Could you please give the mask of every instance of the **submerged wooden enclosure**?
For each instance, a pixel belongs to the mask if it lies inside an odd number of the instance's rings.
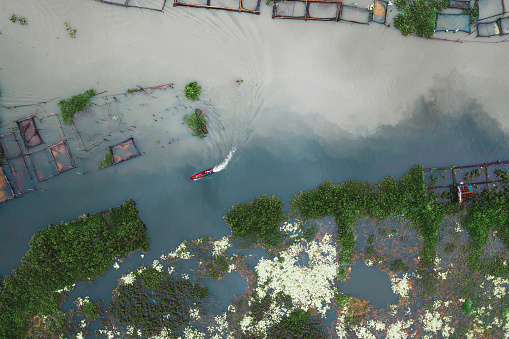
[[[272,18],[285,19],[308,20],[329,21],[355,23],[362,24],[368,24],[371,22],[385,24],[386,20],[388,2],[381,0],[375,0],[371,9],[360,7],[353,5],[345,5],[342,0],[274,0]]]
[[[201,8],[214,9],[248,13],[260,15],[260,4],[261,0],[174,0],[173,6],[183,6]]]

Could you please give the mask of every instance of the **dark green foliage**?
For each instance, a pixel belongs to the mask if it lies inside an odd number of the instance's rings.
[[[111,149],[108,149],[104,157],[100,162],[98,169],[101,169],[112,166],[113,164],[113,154]]]
[[[128,88],[127,93],[134,93],[138,91],[138,88],[134,88],[133,89],[129,89]]]
[[[433,36],[434,32],[437,11],[438,12],[448,7],[448,0],[437,1],[435,0],[428,1],[424,0],[399,0],[395,2],[398,10],[404,12],[397,15],[394,19],[394,25],[404,35],[414,34],[420,37],[424,37],[429,38]]]
[[[496,177],[500,179],[501,180],[503,185],[508,185],[509,183],[509,175],[507,170],[497,169],[495,169],[494,173]]]
[[[10,18],[9,20],[14,23],[15,22],[17,21],[17,17],[14,13]]]
[[[65,124],[72,124],[72,119],[73,115],[87,108],[90,104],[90,98],[95,95],[96,92],[95,89],[89,89],[82,94],[78,94],[67,100],[60,100],[58,103],[59,107],[60,105],[62,121]]]
[[[294,311],[288,316],[282,320],[281,325],[282,329],[286,331],[298,331],[302,329],[306,324],[308,321],[310,317],[310,313],[306,312],[302,310],[297,310],[295,311]]]
[[[129,200],[124,205],[105,213],[106,219],[101,212],[87,216],[83,216],[76,220],[49,226],[36,232],[29,243],[30,248],[22,259],[22,265],[13,270],[13,275],[6,277],[0,290],[0,338],[23,338],[26,333],[29,319],[36,315],[51,315],[58,311],[65,295],[53,292],[78,282],[91,281],[97,277],[102,276],[111,266],[115,257],[121,257],[137,249],[148,251],[148,238],[145,227],[138,217],[134,202]]]
[[[487,240],[487,236],[493,227],[498,231],[497,237],[507,246],[509,245],[509,192],[505,191],[495,192],[485,189],[477,197],[475,202],[471,203],[467,210],[467,214],[462,223],[468,233],[469,237],[470,264],[478,268],[480,264],[480,258],[483,252],[483,248]]]
[[[292,197],[290,201],[290,209],[294,216],[299,215],[305,219],[317,219],[329,216],[335,216],[338,229],[338,241],[341,246],[342,256],[350,259],[355,245],[355,237],[352,229],[357,219],[366,216],[377,219],[401,216],[414,223],[419,229],[424,239],[423,264],[432,265],[434,258],[436,238],[438,231],[438,227],[445,217],[445,211],[439,204],[431,205],[433,198],[427,191],[422,166],[418,165],[412,168],[400,180],[396,180],[391,177],[386,177],[378,184],[372,187],[369,182],[354,181],[350,180],[338,185],[334,185],[328,181],[311,190]]]
[[[194,113],[189,116],[187,115],[184,116],[182,124],[187,123],[189,127],[193,132],[195,136],[197,136],[201,139],[203,139],[208,132],[207,125],[207,121],[204,114],[203,114],[202,110],[196,109]]]
[[[187,281],[178,281],[171,278],[168,272],[163,271],[159,281],[151,288],[147,288],[142,281],[141,275],[137,273],[136,280],[131,284],[120,284],[115,291],[116,298],[109,304],[108,313],[113,314],[117,325],[133,326],[136,330],[140,329],[142,338],[150,337],[159,334],[164,326],[170,332],[169,337],[178,336],[189,323],[189,310],[191,306],[195,305],[200,308],[203,304],[203,300],[208,294],[207,288],[194,285]]]
[[[502,257],[499,256],[487,259],[483,259],[480,264],[480,269],[484,274],[488,274],[496,277],[509,278],[509,268],[506,260]]]
[[[266,242],[272,242],[280,239],[279,230],[279,225],[283,220],[284,215],[283,210],[283,203],[277,196],[271,196],[263,195],[254,199],[248,203],[238,203],[233,206],[228,213],[225,214],[224,219],[230,227],[232,231],[232,237],[237,238],[242,238],[248,240],[256,240],[260,239]]]
[[[310,316],[310,313],[302,310],[296,310],[286,317],[282,319],[280,323],[276,325],[268,332],[267,337],[272,339],[287,338],[326,339],[327,336],[320,326],[319,320]]]
[[[165,274],[165,272],[160,271],[155,268],[156,267],[149,266],[141,271],[138,275],[140,280],[141,280],[143,288],[147,289],[156,287],[157,285]]]
[[[466,9],[463,10],[463,14],[470,14],[471,16],[470,23],[471,25],[475,25],[477,22],[479,14],[479,6],[477,0],[474,5],[470,8]]]
[[[227,273],[229,269],[229,265],[227,259],[225,255],[220,255],[216,257],[210,262],[206,266],[209,274],[212,279],[218,279],[226,273]]]
[[[409,267],[405,265],[403,259],[399,259],[392,261],[390,264],[390,269],[393,271],[408,271],[409,269]]]
[[[102,303],[100,300],[98,303],[94,303],[90,301],[86,301],[82,306],[82,310],[84,315],[88,318],[92,319],[96,319],[102,315]]]
[[[27,25],[27,21],[25,17],[18,17],[18,20],[21,25]]]
[[[197,83],[198,82],[194,81],[189,83],[185,86],[185,96],[189,99],[193,101],[195,101],[199,99],[199,95],[201,94],[201,87],[197,85]]]
[[[338,291],[336,291],[334,299],[336,303],[340,309],[342,308],[350,302],[351,297],[342,293]]]
[[[258,299],[252,302],[250,308],[250,314],[252,317],[254,322],[256,323],[262,320],[265,316],[266,312],[270,310],[271,301],[271,297],[268,295],[261,299],[262,300]]]
[[[475,179],[480,178],[483,174],[484,173],[480,170],[482,169],[474,169],[474,170],[467,172],[463,175],[463,180],[467,181],[471,181]]]
[[[464,312],[464,313],[469,314],[471,311],[472,302],[470,298],[469,298],[463,303],[462,308]]]

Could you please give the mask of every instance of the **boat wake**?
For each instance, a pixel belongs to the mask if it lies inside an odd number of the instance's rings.
[[[228,164],[236,150],[236,149],[234,146],[228,155],[223,162],[218,165],[217,164],[214,168],[213,166],[213,173],[221,171],[226,168]]]

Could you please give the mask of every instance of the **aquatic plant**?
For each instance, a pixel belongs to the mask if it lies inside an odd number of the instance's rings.
[[[404,13],[397,14],[394,19],[394,26],[401,31],[402,34],[406,36],[412,34],[421,37],[429,38],[434,35],[434,31],[437,12],[438,12],[447,8],[449,4],[449,0],[396,0],[397,9]]]
[[[409,269],[409,267],[405,265],[404,260],[402,259],[396,259],[390,263],[390,269],[393,271],[408,271]]]
[[[467,172],[463,175],[463,180],[467,181],[471,181],[473,180],[481,177],[486,169],[485,170],[484,166],[482,172],[481,169],[475,169],[471,171]]]
[[[73,28],[70,26],[68,21],[65,22],[66,28],[66,30],[70,33],[68,34],[72,37],[70,38],[75,38],[75,37],[77,30]]]
[[[355,244],[355,237],[352,229],[357,219],[365,216],[379,220],[386,218],[403,216],[419,228],[424,239],[425,246],[423,250],[421,262],[425,265],[432,265],[434,258],[436,239],[438,232],[438,227],[445,217],[445,210],[438,204],[430,205],[434,197],[427,192],[421,165],[413,166],[399,181],[387,176],[381,182],[373,186],[368,182],[350,180],[341,184],[335,185],[328,181],[320,185],[315,189],[304,192],[292,197],[290,201],[290,209],[293,216],[299,216],[305,219],[317,219],[329,216],[335,216],[338,232],[338,242],[341,247],[341,255],[347,259],[352,257]]]
[[[0,338],[25,338],[29,320],[36,315],[45,315],[50,316],[58,312],[60,305],[66,299],[61,290],[78,282],[89,282],[105,273],[113,263],[115,257],[123,257],[133,251],[141,249],[145,252],[149,250],[146,228],[138,217],[134,202],[130,200],[119,207],[112,209],[105,213],[100,212],[90,215],[82,215],[79,219],[49,226],[36,232],[30,241],[30,248],[23,257],[21,266],[13,270],[13,273],[5,278],[0,286]]]
[[[202,110],[196,109],[194,113],[189,116],[187,114],[184,116],[182,124],[187,123],[190,128],[196,137],[197,135],[202,140],[208,132],[207,125],[207,121],[204,114]]]
[[[138,91],[138,88],[134,88],[130,89],[127,89],[127,93],[134,93]]]
[[[136,276],[130,284],[121,283],[115,290],[113,301],[109,304],[107,313],[113,316],[111,327],[116,329],[120,325],[126,326],[131,333],[136,333],[143,338],[150,337],[164,333],[164,337],[172,337],[181,333],[189,325],[191,318],[191,307],[203,312],[204,300],[209,294],[207,287],[202,287],[196,284],[192,284],[186,280],[181,281],[173,279],[168,272],[154,268],[141,268],[132,273]],[[147,284],[146,270],[151,270],[149,276],[155,277],[149,279],[151,283]],[[154,273],[158,271],[156,279]]]
[[[58,103],[59,107],[60,105],[62,121],[65,124],[73,124],[72,118],[75,114],[86,109],[90,104],[90,98],[94,96],[96,92],[95,89],[90,89],[81,94],[74,95],[71,99],[65,100],[60,100]]]
[[[283,203],[277,196],[267,196],[265,194],[254,199],[248,203],[237,203],[224,215],[224,219],[231,229],[233,238],[242,238],[246,240],[261,240],[268,243],[280,240],[279,225],[283,220],[284,215],[283,210]]]
[[[27,25],[27,21],[25,17],[18,17],[18,20],[21,25]]]
[[[102,301],[98,301],[97,303],[93,303],[92,301],[86,301],[88,302],[84,302],[81,308],[82,308],[83,315],[93,320],[101,316],[103,312],[102,307]]]
[[[99,164],[98,169],[102,169],[113,165],[113,153],[111,149],[112,148],[109,148],[106,153],[103,159],[101,160]]]
[[[199,95],[201,94],[201,87],[197,85],[197,83],[198,82],[194,81],[189,83],[185,86],[185,91],[184,93],[187,98],[193,101],[195,101],[199,99]]]
[[[14,13],[10,18],[9,20],[14,23],[15,21],[16,23],[17,17]]]

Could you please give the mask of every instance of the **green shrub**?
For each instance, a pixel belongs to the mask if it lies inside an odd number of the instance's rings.
[[[474,5],[470,8],[466,9],[463,10],[463,14],[470,14],[471,16],[470,23],[471,25],[475,25],[477,22],[479,14],[479,6],[477,0]]]
[[[394,26],[401,31],[402,34],[406,36],[412,34],[414,34],[420,37],[424,37],[428,38],[433,37],[437,12],[443,10],[448,7],[449,2],[446,0],[439,1],[435,0],[428,1],[424,0],[399,0],[395,2],[398,10],[404,12],[397,15],[394,19]]]
[[[281,325],[282,329],[286,331],[298,331],[304,327],[308,321],[311,314],[302,310],[297,310],[295,311],[294,311],[288,316],[282,320]]]
[[[96,304],[90,301],[86,301],[82,306],[82,308],[84,315],[88,318],[95,319],[101,316],[102,314],[102,302],[100,301]]]
[[[100,162],[98,169],[102,169],[113,165],[113,154],[111,148],[109,148],[106,153],[106,154],[102,160]]]
[[[62,122],[65,124],[73,124],[72,118],[75,114],[87,108],[90,104],[90,98],[95,95],[96,92],[95,89],[89,89],[82,94],[75,95],[71,99],[65,100],[59,100],[58,104],[61,110]]]
[[[462,308],[465,314],[470,314],[471,310],[472,302],[470,298],[469,298],[467,299],[466,299],[462,306]]]
[[[6,277],[0,287],[0,338],[24,338],[27,332],[28,321],[36,315],[52,315],[59,311],[60,305],[65,299],[65,295],[55,291],[71,285],[77,282],[89,282],[107,272],[113,263],[115,257],[122,257],[138,249],[148,251],[148,237],[145,227],[138,217],[134,202],[130,200],[106,213],[99,212],[88,216],[84,215],[78,219],[43,228],[35,233],[29,243],[30,248],[23,257],[21,266],[13,270],[13,274]]]
[[[151,266],[150,266],[141,270],[141,272],[137,273],[137,275],[141,281],[144,288],[148,288],[147,289],[156,287],[158,285],[160,281],[163,277],[165,273],[156,269],[155,267]]]
[[[339,308],[342,309],[345,305],[349,304],[351,297],[342,293],[338,291],[336,291],[334,299]]]
[[[204,114],[203,114],[202,110],[196,108],[195,112],[188,117],[188,115],[184,116],[182,124],[187,123],[189,127],[193,132],[195,136],[197,136],[201,139],[205,137],[205,134],[209,133],[208,132],[207,125],[207,121]]]
[[[195,101],[199,99],[199,95],[201,94],[201,87],[197,85],[197,83],[198,82],[194,81],[189,83],[185,86],[185,96],[189,99],[193,101]]]
[[[225,214],[224,219],[231,229],[233,238],[242,238],[248,240],[256,240],[260,239],[266,242],[272,242],[280,239],[279,230],[279,225],[283,220],[284,215],[283,210],[283,203],[277,196],[271,196],[263,195],[256,198],[252,201],[248,203],[238,203],[233,206],[228,213]]]
[[[409,269],[409,267],[404,263],[403,259],[399,259],[392,261],[390,264],[390,269],[393,271],[408,271]]]

